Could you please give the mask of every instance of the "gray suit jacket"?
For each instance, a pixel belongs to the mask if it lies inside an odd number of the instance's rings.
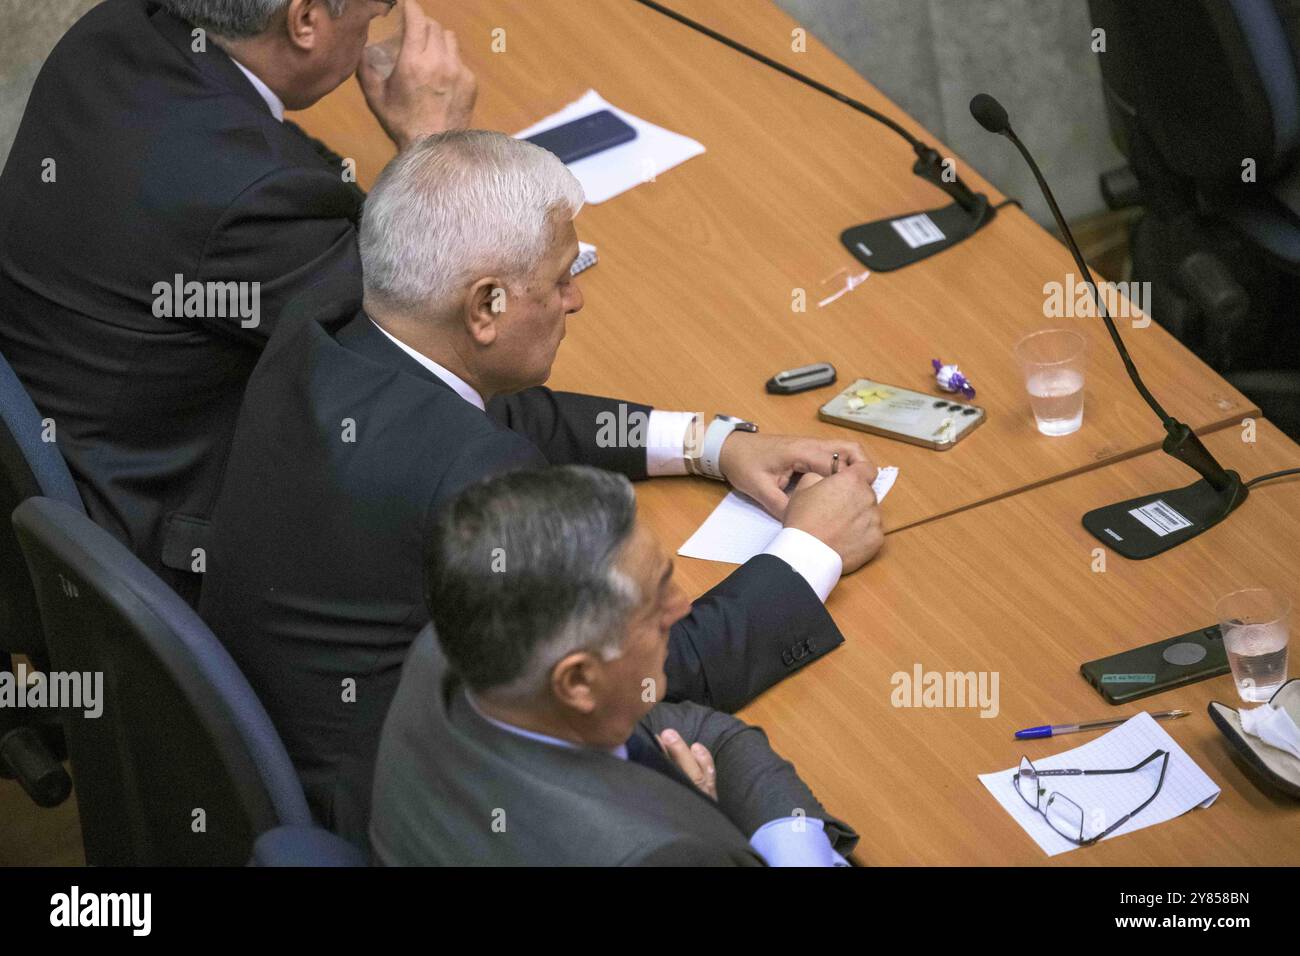
[[[375,861],[389,865],[657,865],[762,866],[764,861],[749,847],[748,837],[765,822],[802,813],[826,821],[826,832],[839,852],[849,853],[858,840],[855,831],[828,815],[788,762],[772,751],[763,732],[727,715],[692,703],[658,704],[634,731],[652,748],[653,734],[669,726],[711,749],[718,771],[718,803],[700,794],[686,777],[666,763],[664,772],[594,750],[568,749],[515,735],[494,725],[475,712],[427,626],[413,644],[383,730],[376,770],[370,836]]]

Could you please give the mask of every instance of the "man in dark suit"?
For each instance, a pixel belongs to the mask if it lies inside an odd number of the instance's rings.
[[[304,109],[359,69],[370,105],[399,145],[468,120],[475,86],[448,37],[409,0],[404,6],[407,46],[363,48],[369,20],[391,6],[376,0],[106,0],[74,25],[52,52],[38,77],[0,180],[0,349],[33,396],[73,473],[91,517],[119,537],[190,600],[197,598],[207,525],[244,385],[285,301],[326,274],[349,277],[348,299],[359,305],[361,285],[355,226],[363,199],[351,168],[284,118],[284,109]]]
[[[422,550],[437,509],[468,483],[517,466],[582,463],[640,478],[699,470],[764,501],[786,526],[771,545],[714,589],[672,630],[667,694],[730,710],[843,641],[822,603],[840,577],[872,557],[884,539],[870,482],[876,471],[856,444],[748,433],[730,419],[703,426],[699,415],[544,389],[569,315],[582,307],[581,290],[569,271],[578,249],[572,220],[583,201],[581,186],[551,153],[501,134],[463,130],[435,136],[403,152],[385,171],[368,198],[361,239],[367,289],[365,310],[339,316],[328,286],[289,307],[322,321],[289,321],[273,336],[248,386],[214,520],[214,540],[199,610],[238,661],[277,725],[319,818],[338,832],[363,840],[372,767],[380,729],[407,649],[428,618],[422,595]],[[845,465],[836,476],[788,497],[783,488],[795,471],[829,474],[836,451]]]
[[[761,730],[701,705],[660,703],[644,689],[663,682],[671,626],[689,611],[689,602],[672,577],[672,561],[636,517],[635,497],[626,478],[589,468],[565,467],[516,472],[467,488],[445,508],[432,531],[427,553],[427,591],[432,624],[414,643],[384,727],[376,769],[370,837],[374,858],[388,865],[843,865],[858,836],[827,814],[790,765],[771,750]],[[497,549],[506,554],[506,567],[493,566]]]

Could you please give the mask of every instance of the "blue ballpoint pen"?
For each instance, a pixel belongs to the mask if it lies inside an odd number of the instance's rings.
[[[1120,725],[1131,718],[1123,717],[1075,724],[1047,725],[1015,731],[1015,739],[1037,739]],[[1150,714],[1156,720],[1171,719],[1187,716],[1190,712],[1182,709]]]

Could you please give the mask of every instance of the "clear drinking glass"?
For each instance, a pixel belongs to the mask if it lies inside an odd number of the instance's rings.
[[[1230,666],[1239,696],[1246,702],[1263,702],[1268,700],[1286,680],[1289,638],[1290,600],[1284,595],[1266,588],[1244,588],[1219,599],[1215,608]]]
[[[1081,427],[1084,402],[1086,339],[1080,333],[1065,329],[1052,329],[1031,334],[1018,342],[1014,349],[1021,365],[1038,429],[1044,435],[1061,436],[1073,433]]]

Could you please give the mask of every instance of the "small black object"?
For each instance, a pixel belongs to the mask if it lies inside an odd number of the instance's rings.
[[[766,391],[772,394],[790,395],[834,384],[838,378],[833,364],[823,362],[780,372],[766,382]]]
[[[36,729],[30,726],[21,726],[0,738],[0,768],[12,769],[12,774],[0,774],[7,777],[15,777],[26,792],[38,806],[48,808],[58,806],[70,795],[72,787],[70,776],[62,765],[51,752]]]
[[[568,164],[633,140],[637,135],[636,130],[609,110],[602,110],[527,138],[527,141],[544,148],[556,155],[563,162]]]

